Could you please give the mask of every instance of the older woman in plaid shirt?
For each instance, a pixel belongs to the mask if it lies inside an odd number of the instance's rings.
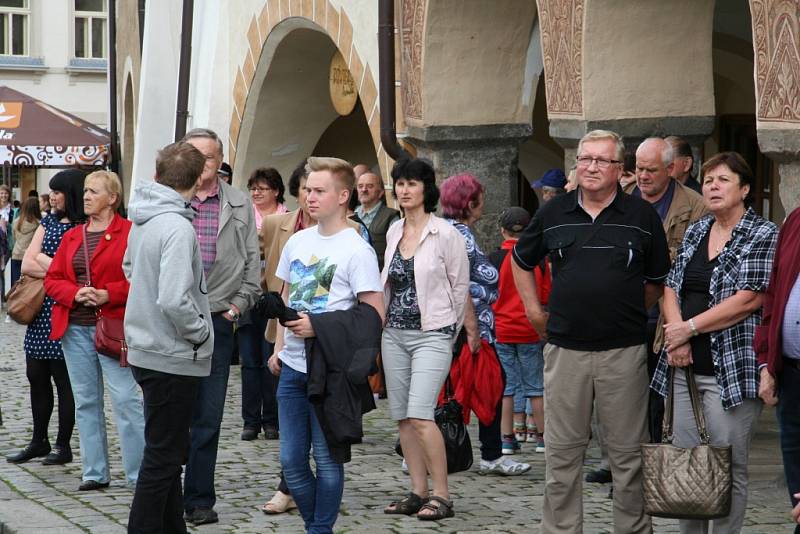
[[[758,367],[752,344],[756,326],[760,323],[763,294],[768,285],[778,233],[776,225],[758,216],[746,203],[752,180],[752,172],[742,157],[733,151],[715,155],[703,165],[702,194],[710,214],[689,226],[666,283],[662,310],[665,317],[665,348],[661,354],[651,387],[665,397],[671,370],[675,375],[674,445],[690,448],[699,444],[684,368],[691,367],[702,399],[704,414],[713,445],[732,445],[733,485],[731,513],[726,517],[712,521],[714,534],[740,532],[744,518],[747,496],[747,463],[750,444],[763,405],[758,396]],[[712,522],[680,520],[680,530],[685,533],[707,533]]]

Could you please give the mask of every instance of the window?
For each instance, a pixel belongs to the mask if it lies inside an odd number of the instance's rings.
[[[93,58],[100,59],[106,57],[106,29],[107,21],[106,0],[74,0],[75,22],[75,47],[74,54],[76,58]]]
[[[29,0],[0,0],[0,55],[7,55],[24,56],[28,55],[28,45],[29,33],[28,28],[30,11],[29,6]]]

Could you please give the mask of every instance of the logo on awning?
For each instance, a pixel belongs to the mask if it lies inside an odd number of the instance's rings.
[[[21,119],[22,106],[22,102],[0,102],[0,128],[8,128],[10,129],[19,127]]]

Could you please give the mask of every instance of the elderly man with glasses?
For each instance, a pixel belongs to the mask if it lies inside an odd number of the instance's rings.
[[[184,501],[185,519],[195,525],[218,522],[217,514],[213,509],[216,500],[214,478],[219,438],[230,367],[234,348],[234,324],[255,302],[260,293],[260,256],[253,208],[246,194],[223,181],[218,174],[223,158],[223,145],[216,133],[203,127],[188,131],[182,140],[192,145],[204,155],[206,163],[190,203],[196,213],[192,223],[199,242],[214,330],[214,343],[211,374],[201,380],[191,423],[191,443],[184,481]]]
[[[649,202],[623,193],[620,184],[624,147],[617,133],[595,130],[582,137],[577,150],[577,189],[553,199],[540,209],[513,249],[513,276],[532,326],[549,341],[544,350],[546,481],[541,532],[546,533],[582,532],[582,461],[590,438],[591,418],[594,403],[598,422],[607,444],[614,485],[614,527],[616,532],[639,533],[652,531],[651,521],[644,511],[640,451],[640,443],[648,440],[647,425],[648,386],[646,342],[648,311],[660,298],[669,268],[669,254],[660,218]],[[551,259],[553,279],[548,312],[544,311],[538,300],[532,271],[546,255]]]

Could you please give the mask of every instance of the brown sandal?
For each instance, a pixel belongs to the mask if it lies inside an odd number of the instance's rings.
[[[419,511],[428,510],[433,513],[427,514],[417,514],[418,520],[433,521],[454,517],[453,502],[438,496],[430,496],[427,503],[422,506]],[[435,506],[433,502],[439,503]]]
[[[427,497],[421,497],[411,491],[406,497],[399,501],[390,503],[388,507],[384,509],[384,514],[412,515],[418,512],[428,501]]]

